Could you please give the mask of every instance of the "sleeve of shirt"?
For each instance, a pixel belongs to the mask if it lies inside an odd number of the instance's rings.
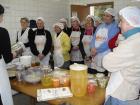
[[[46,36],[47,40],[43,51],[42,53],[45,55],[47,55],[51,50],[52,44],[52,40],[51,33],[48,31],[46,31]]]
[[[82,41],[82,40],[84,33],[84,28],[81,32],[80,39],[79,48],[82,55],[82,58],[85,59],[86,54],[84,48]]]
[[[24,43],[25,47],[29,47],[30,45],[29,41],[27,43]],[[29,35],[29,34],[33,32],[32,29],[29,29],[28,33],[28,37]],[[29,36],[28,38],[28,40],[29,40]]]
[[[69,52],[71,48],[71,45],[69,36],[65,34],[64,38],[63,36],[62,39],[62,44],[63,54],[65,54]]]
[[[34,31],[30,32],[29,37],[28,35],[30,47],[31,51],[34,55],[38,56],[39,52],[36,47],[35,42],[34,44],[35,36],[35,32]]]
[[[134,59],[133,61],[134,55],[132,51],[129,47],[130,46],[123,45],[123,46],[121,45],[113,49],[113,52],[111,52],[104,56],[103,61],[103,67],[107,69],[108,71],[113,72],[119,71],[122,70],[126,70],[124,69],[130,67],[134,65]]]
[[[3,31],[1,35],[2,37],[1,36],[0,47],[1,45],[0,49],[5,62],[7,63],[11,62],[13,58],[13,54],[11,52],[11,47],[9,34],[7,30],[5,29],[3,29]]]

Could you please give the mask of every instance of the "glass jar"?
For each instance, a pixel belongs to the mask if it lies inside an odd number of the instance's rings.
[[[75,96],[80,97],[85,95],[87,91],[87,80],[88,82],[87,77],[88,79],[87,72],[87,68],[89,68],[85,65],[79,64],[74,64],[70,66],[70,78],[71,86],[71,90],[74,95]]]

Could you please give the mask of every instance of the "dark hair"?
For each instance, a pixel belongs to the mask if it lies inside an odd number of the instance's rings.
[[[0,3],[0,15],[4,14],[4,8]]]
[[[24,20],[28,23],[29,23],[29,19],[26,17],[24,17],[20,19],[20,21]]]

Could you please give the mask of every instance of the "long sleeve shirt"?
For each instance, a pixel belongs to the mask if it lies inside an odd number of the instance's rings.
[[[97,53],[101,53],[109,49],[108,43],[110,39],[114,37],[119,31],[119,29],[118,25],[115,21],[110,24],[103,23],[99,26],[98,27],[96,30],[96,31],[91,42],[91,46],[89,47],[93,48],[96,48],[97,52]],[[106,41],[99,46],[101,47],[97,48],[95,47],[96,39],[96,35],[98,31],[100,28],[104,28],[104,27],[108,29],[108,37],[107,41]]]
[[[31,29],[29,29],[27,37],[27,39],[30,33],[31,35],[33,30]],[[29,41],[26,43],[24,43],[25,47],[29,47],[30,45]],[[19,39],[18,35],[20,31],[17,32],[17,37],[16,42],[20,41],[19,40]],[[26,30],[22,30],[21,33],[21,37],[23,35]]]
[[[13,57],[13,54],[11,52],[11,46],[10,41],[9,34],[7,30],[1,27],[0,28],[0,58],[2,58],[3,57],[5,62],[8,63],[11,61],[12,61]]]
[[[70,38],[69,37],[66,33],[63,32],[59,33],[63,35],[60,37],[61,47],[62,45],[62,52],[64,59],[64,61],[66,61],[70,60],[70,56],[69,52],[71,48]]]
[[[36,45],[34,41],[35,41],[35,36],[38,35],[45,35],[46,33],[46,41],[44,49],[42,52],[43,55],[47,55],[50,51],[52,46],[52,39],[51,35],[49,31],[44,29],[38,29],[36,30],[31,33],[30,32],[29,39],[31,52],[35,55],[38,56],[39,52],[37,49]]]

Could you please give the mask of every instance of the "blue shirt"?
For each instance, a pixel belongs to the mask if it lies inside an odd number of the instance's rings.
[[[103,23],[99,26],[97,27],[99,28],[97,28],[92,40],[90,46],[92,48],[96,48],[96,49],[97,53],[101,53],[109,49],[108,43],[110,39],[112,39],[120,30],[117,23],[114,21],[110,24]],[[99,48],[97,48],[95,46],[96,38],[96,34],[100,28],[107,28],[108,30],[108,38],[105,42],[101,44]]]

